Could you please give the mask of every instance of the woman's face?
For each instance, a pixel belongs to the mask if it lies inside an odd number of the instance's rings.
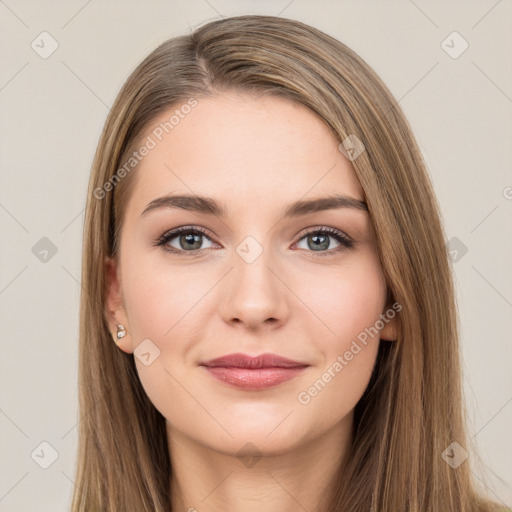
[[[198,100],[195,108],[174,107],[157,118],[142,140],[149,147],[141,157],[121,230],[119,260],[107,262],[110,282],[108,305],[128,333],[118,344],[123,351],[134,352],[139,378],[149,398],[173,429],[214,450],[233,454],[249,442],[263,452],[282,452],[312,440],[335,428],[350,429],[353,409],[367,387],[377,354],[379,335],[368,334],[377,322],[383,338],[394,329],[394,321],[378,322],[386,312],[386,289],[367,211],[350,205],[328,209],[297,207],[288,215],[283,215],[293,203],[345,195],[355,203],[363,200],[363,191],[352,168],[325,123],[310,110],[280,97],[227,92]],[[209,370],[201,363],[234,353],[249,355],[274,354],[306,365],[301,369],[235,370],[231,368]],[[186,226],[190,231],[164,238],[170,231]],[[193,199],[168,202],[159,198],[189,196]],[[176,109],[181,114],[165,126]],[[209,211],[198,198],[208,198]],[[222,214],[210,207],[215,202],[222,210]]]

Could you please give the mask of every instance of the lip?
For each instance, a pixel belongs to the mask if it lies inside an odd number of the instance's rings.
[[[291,379],[297,376],[306,368],[311,365],[305,363],[296,361],[273,354],[262,354],[255,357],[237,353],[220,357],[206,362],[200,363],[212,376],[228,384],[248,390],[259,390],[275,386]]]

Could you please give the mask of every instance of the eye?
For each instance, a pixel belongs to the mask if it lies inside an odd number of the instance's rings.
[[[161,246],[165,250],[172,253],[179,254],[189,253],[189,255],[195,255],[201,253],[205,249],[213,247],[216,245],[211,238],[203,228],[196,226],[183,226],[165,233],[152,244],[156,246]],[[307,231],[300,239],[296,245],[305,241],[306,247],[298,247],[316,253],[315,256],[331,255],[348,249],[353,247],[354,242],[340,231],[332,228],[322,227],[323,228]],[[205,240],[209,241],[211,245],[207,247],[202,246]],[[332,248],[331,239],[334,239],[338,245]]]
[[[161,246],[166,250],[173,253],[183,253],[187,252],[193,254],[200,253],[206,247],[202,247],[203,240],[206,239],[213,243],[207,234],[206,231],[199,227],[184,226],[165,233],[152,245]]]
[[[301,248],[310,249],[312,252],[319,253],[318,256],[331,255],[353,247],[354,242],[342,233],[342,232],[332,228],[322,227],[324,228],[313,230],[308,232],[300,239],[298,243],[302,240],[305,240],[306,247],[299,247]],[[330,239],[335,239],[338,245],[333,248],[330,248],[331,244]]]

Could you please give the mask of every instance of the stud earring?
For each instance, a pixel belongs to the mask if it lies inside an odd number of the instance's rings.
[[[126,336],[126,332],[125,328],[122,324],[118,324],[117,327],[117,334],[116,334],[118,341]]]

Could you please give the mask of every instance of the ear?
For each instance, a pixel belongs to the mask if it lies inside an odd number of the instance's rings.
[[[127,353],[133,353],[133,340],[131,335],[131,331],[127,315],[124,307],[120,277],[120,268],[117,260],[110,257],[105,257],[105,274],[107,283],[106,300],[106,319],[113,339],[120,349]],[[122,339],[117,339],[117,332],[119,323],[125,327],[126,334]]]
[[[397,340],[398,336],[398,322],[397,318],[400,310],[402,309],[401,305],[397,302],[388,301],[386,306],[381,317],[384,325],[380,332],[380,339],[383,340],[392,342]]]

